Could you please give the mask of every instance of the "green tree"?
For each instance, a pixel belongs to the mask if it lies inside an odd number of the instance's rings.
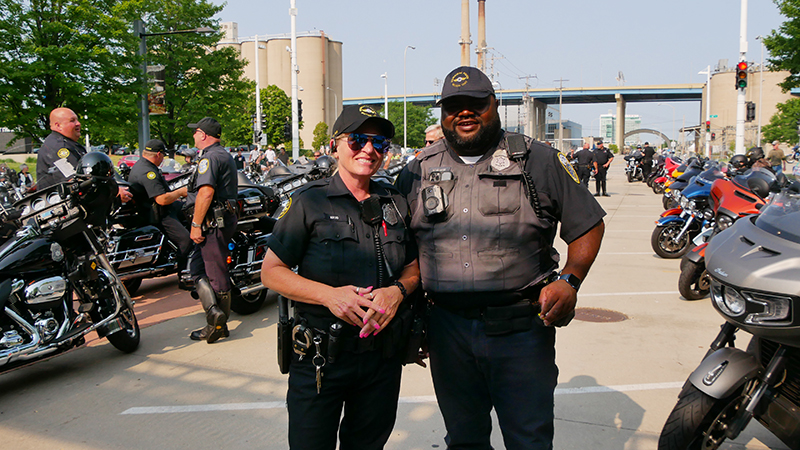
[[[324,122],[319,122],[315,127],[313,132],[313,136],[312,149],[315,150],[321,147],[320,146],[328,144],[329,137],[328,134],[328,125]]]
[[[275,145],[280,143],[284,143],[284,125],[291,117],[291,100],[284,91],[275,85],[270,85],[266,88],[261,90],[262,113],[266,116],[265,125],[261,130],[267,134],[268,143]]]
[[[131,0],[40,0],[34,1],[0,0],[0,124],[12,129],[18,137],[30,137],[38,141],[49,133],[49,114],[52,109],[63,106],[69,107],[78,114],[87,129],[104,129],[136,111],[127,100],[141,91],[135,82],[137,61],[133,51],[137,40],[130,31],[130,26],[119,13]]]
[[[800,0],[774,0],[780,12],[786,19],[777,30],[773,30],[763,41],[771,56],[769,58],[770,69],[774,71],[785,70],[791,73],[780,85],[784,92],[800,85]]]
[[[406,103],[406,111],[408,135],[407,143],[409,148],[420,148],[424,147],[425,142],[425,129],[438,121],[432,114],[431,106],[420,106],[410,103]],[[389,113],[388,118],[395,126],[395,136],[391,141],[402,146],[404,141],[403,118],[403,102],[393,101],[388,104]],[[382,107],[381,109],[380,116],[383,116]]]
[[[792,98],[785,102],[776,105],[778,112],[770,118],[770,123],[762,127],[762,133],[764,141],[769,142],[776,140],[783,142],[798,142],[798,134],[797,121],[800,120],[800,98]]]

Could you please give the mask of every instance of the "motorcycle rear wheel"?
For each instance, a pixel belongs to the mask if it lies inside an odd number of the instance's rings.
[[[142,283],[143,278],[137,278],[135,279],[127,280],[122,282],[125,286],[130,296],[133,297],[140,287]]]
[[[736,394],[724,399],[716,399],[707,395],[693,386],[689,386],[687,392],[680,398],[670,414],[662,430],[658,444],[658,450],[712,450],[718,448],[724,439],[724,433],[720,436],[718,430],[725,427],[723,422],[730,416],[720,414],[741,398]]]
[[[705,269],[705,265],[689,261],[682,261],[681,272],[678,283],[679,292],[687,300],[697,300],[708,296],[710,289],[710,278]]]
[[[675,259],[681,257],[691,249],[691,238],[689,233],[685,233],[677,243],[673,242],[672,238],[678,234],[682,228],[683,223],[671,223],[664,226],[659,226],[655,228],[651,236],[651,245],[655,253],[659,256],[666,259]]]
[[[107,336],[108,341],[117,349],[125,353],[131,353],[137,349],[140,341],[140,329],[135,314],[132,309],[126,307],[120,312],[119,317],[124,324],[125,328]]]
[[[269,290],[265,288],[265,289],[247,294],[233,295],[231,302],[231,310],[241,315],[248,315],[256,312],[261,309],[262,306],[266,299]]]

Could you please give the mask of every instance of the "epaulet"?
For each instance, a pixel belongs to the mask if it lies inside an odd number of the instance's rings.
[[[390,191],[390,194],[401,194],[401,193],[397,187],[384,181],[375,181],[373,180],[376,184],[382,188],[387,189],[385,190]]]
[[[329,185],[331,180],[331,177],[315,180],[306,184],[299,188],[291,194],[292,196],[301,194],[303,192],[316,188],[325,187]]]
[[[440,139],[433,144],[421,150],[419,154],[416,155],[416,159],[423,160],[435,155],[442,153],[446,151],[445,139]]]

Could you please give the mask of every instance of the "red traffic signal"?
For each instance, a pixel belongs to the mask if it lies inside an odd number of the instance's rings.
[[[706,121],[705,126],[706,124],[706,131],[709,132],[711,128],[711,123],[710,121]]]
[[[748,73],[747,75],[748,64],[746,61],[742,61],[737,64],[735,77],[736,88],[741,89],[746,88],[747,84],[747,79]]]

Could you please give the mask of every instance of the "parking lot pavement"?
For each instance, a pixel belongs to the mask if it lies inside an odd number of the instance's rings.
[[[0,435],[6,448],[115,449],[189,448],[286,449],[287,414],[284,405],[287,376],[278,372],[276,352],[277,309],[273,297],[261,311],[249,316],[234,316],[230,323],[232,337],[212,345],[188,340],[187,334],[204,322],[199,309],[167,320],[160,303],[189,301],[165,293],[166,287],[147,292],[136,307],[148,310],[155,323],[142,331],[142,345],[134,354],[122,355],[105,342],[0,376]],[[685,379],[701,359],[722,322],[706,300],[684,301],[677,291],[678,260],[662,260],[653,254],[648,241],[661,208],[659,198],[642,183],[626,183],[621,164],[614,164],[609,175],[609,196],[598,199],[607,212],[605,237],[598,259],[581,289],[578,306],[620,312],[626,319],[618,322],[592,322],[577,319],[557,333],[557,356],[560,374],[556,397],[556,449],[629,450],[656,450],[658,436]],[[428,370],[414,365],[405,367],[397,423],[387,450],[444,448],[445,429],[436,404]],[[786,449],[758,424],[751,424],[739,439],[722,447],[728,449]],[[495,448],[504,448],[496,424],[492,442]],[[557,240],[558,249],[565,257],[566,246]]]

